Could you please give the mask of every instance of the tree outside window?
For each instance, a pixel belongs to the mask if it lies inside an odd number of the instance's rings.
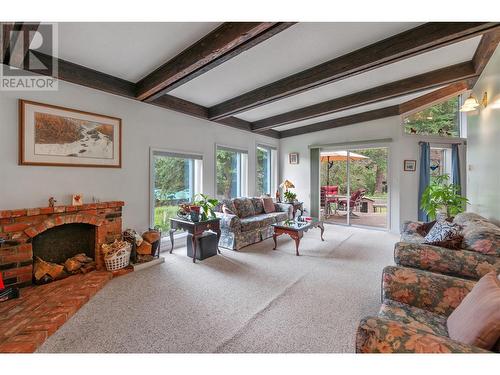
[[[407,116],[403,120],[404,130],[407,134],[430,135],[449,137],[460,137],[460,117],[459,106],[460,104],[459,95],[443,102],[439,103]]]

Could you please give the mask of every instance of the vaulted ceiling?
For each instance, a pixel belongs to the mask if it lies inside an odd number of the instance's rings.
[[[58,23],[58,40],[59,79],[98,89],[244,130],[281,138],[397,114],[415,106],[409,104],[412,100],[419,105],[466,90],[472,86],[500,40],[500,23],[329,23],[256,22],[250,23]],[[54,61],[48,50],[35,52],[42,61],[49,64]],[[19,23],[3,24],[4,27],[21,30],[29,24]],[[7,65],[16,61],[7,50],[2,56]]]

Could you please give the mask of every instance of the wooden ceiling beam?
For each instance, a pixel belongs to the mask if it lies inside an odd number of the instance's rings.
[[[283,125],[325,115],[382,101],[452,83],[477,76],[476,75],[472,62],[469,61],[408,78],[386,84],[352,94],[316,104],[298,109],[253,122],[252,129],[257,132]]]
[[[500,41],[500,29],[496,29],[483,35],[474,55],[473,60],[473,64],[476,71],[477,75],[481,74],[491,57],[495,51]]]
[[[246,111],[326,84],[331,83],[420,54],[466,39],[479,35],[491,30],[500,28],[500,23],[472,22],[440,22],[436,23],[427,23],[334,59],[243,94],[218,104],[209,108],[209,119],[218,119]]]
[[[470,89],[469,82],[467,81],[462,81],[444,87],[400,104],[399,106],[400,110],[400,114],[404,114],[416,111],[438,102],[461,94],[465,92]]]
[[[347,116],[324,121],[287,130],[282,131],[280,132],[281,138],[285,138],[325,130],[351,125],[383,118],[395,116],[399,115],[399,106],[397,105],[392,106]]]
[[[136,97],[140,100],[154,100],[164,94],[225,62],[230,59],[262,42],[291,26],[294,23],[258,22],[227,22],[222,25],[142,79],[137,84],[137,90]]]

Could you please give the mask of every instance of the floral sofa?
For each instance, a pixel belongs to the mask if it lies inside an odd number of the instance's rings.
[[[394,255],[395,263],[400,266],[410,267],[468,279],[477,280],[492,270],[500,274],[500,228],[481,216],[473,213],[461,213],[454,218],[453,222],[461,225],[463,238],[460,249],[455,250],[442,247],[423,244],[424,237],[419,229],[421,222],[405,222],[402,232],[401,241],[395,244]]]
[[[382,285],[382,305],[377,316],[370,316],[361,320],[356,335],[356,352],[361,353],[487,353],[488,351],[450,339],[448,335],[446,321],[448,317],[475,285],[475,281],[458,278],[409,268],[389,266],[383,270]],[[494,351],[499,352],[500,342],[497,342]]]
[[[273,229],[271,224],[292,218],[293,207],[289,204],[281,203],[275,203],[276,212],[265,214],[261,198],[236,198],[223,200],[221,206],[218,210],[221,211],[223,205],[235,214],[231,214],[220,212],[216,212],[216,216],[221,218],[221,237],[219,242],[219,246],[228,249],[237,250],[249,245],[273,236]]]

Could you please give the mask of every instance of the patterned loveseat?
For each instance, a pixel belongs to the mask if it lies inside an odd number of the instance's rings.
[[[235,198],[222,201],[220,211],[224,204],[230,211],[236,214],[229,214],[220,212],[216,212],[216,216],[221,218],[221,237],[219,242],[219,246],[228,249],[237,250],[249,245],[263,240],[267,238],[272,237],[273,231],[271,224],[292,218],[293,207],[289,204],[279,203],[275,203],[276,212],[265,214],[261,198]]]
[[[361,353],[488,353],[483,349],[456,341],[449,338],[446,321],[448,317],[475,285],[474,281],[409,268],[389,266],[383,270],[382,287],[382,305],[377,316],[370,316],[361,320],[356,334],[356,352]],[[496,343],[494,351],[499,352],[500,342]]]
[[[422,223],[408,221],[404,225],[400,242],[395,244],[394,257],[396,265],[415,268],[473,280],[477,280],[492,270],[500,274],[500,228],[481,216],[473,213],[461,213],[454,218],[453,222],[461,225],[463,238],[460,249],[456,250],[442,247],[423,244],[424,237],[419,229]]]

